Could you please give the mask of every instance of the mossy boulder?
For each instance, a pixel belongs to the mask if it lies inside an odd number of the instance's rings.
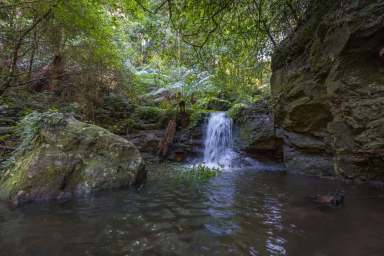
[[[243,103],[235,103],[228,111],[228,116],[232,118],[235,121],[239,121],[240,123],[241,119],[240,121],[239,119],[241,112],[248,108],[248,105]]]
[[[60,113],[38,113],[34,112],[26,117],[22,123],[23,127],[21,134],[24,143],[15,151],[14,159],[0,180],[0,199],[11,201],[15,206],[29,202],[62,199],[97,191],[130,186],[142,182],[145,177],[145,171],[140,153],[132,143],[100,127],[78,121],[71,116],[67,116]]]

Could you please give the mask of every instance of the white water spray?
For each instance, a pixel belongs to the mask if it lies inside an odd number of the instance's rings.
[[[220,167],[224,168],[231,167],[232,162],[236,155],[236,154],[233,150],[232,127],[232,120],[227,116],[225,112],[218,112],[214,113],[211,113],[209,118],[208,125],[206,130],[204,146],[205,146],[204,153],[204,162],[207,166],[212,167]]]

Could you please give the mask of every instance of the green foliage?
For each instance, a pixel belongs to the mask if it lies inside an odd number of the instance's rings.
[[[21,140],[20,144],[13,153],[13,155],[3,163],[4,167],[7,169],[13,166],[18,157],[26,152],[32,148],[33,144],[37,142],[39,138],[39,133],[42,128],[53,128],[65,125],[65,121],[63,113],[53,112],[47,112],[43,113],[33,112],[23,118],[18,125],[16,131]]]
[[[141,95],[157,88],[167,88],[174,92],[180,92],[188,104],[188,98],[193,95],[197,103],[193,107],[192,120],[207,108],[224,110],[234,103],[255,103],[268,92],[271,69],[270,57],[277,43],[284,39],[304,17],[308,0],[251,0],[232,1],[181,0],[169,1],[145,0],[136,1],[114,0],[24,1],[5,0],[1,3],[8,7],[0,8],[0,62],[8,61],[19,38],[21,43],[17,63],[21,63],[15,73],[25,74],[17,78],[23,83],[30,79],[25,64],[29,63],[31,71],[40,70],[44,67],[52,67],[56,56],[62,57],[66,77],[64,83],[62,95],[72,95],[68,102],[76,101],[79,106],[66,108],[63,112],[79,112],[88,119],[94,118],[95,108],[101,105],[101,98],[112,91],[128,96],[130,101],[139,105],[160,105],[160,109],[144,107],[135,111],[134,117],[151,121],[162,119],[166,120],[175,115],[175,102],[143,103]],[[216,98],[221,102],[219,107],[211,105]],[[8,71],[0,66],[0,76]],[[26,32],[25,37],[17,38],[22,32]]]
[[[187,128],[193,128],[202,120],[204,116],[207,112],[208,111],[198,108],[194,107],[187,110],[189,117],[189,124]]]
[[[44,113],[32,112],[21,120],[17,128],[17,132],[23,142],[21,144],[16,151],[22,152],[29,149],[33,142],[36,138],[42,128],[53,128],[59,126],[65,125],[64,116],[62,113],[54,112],[46,112]]]
[[[168,82],[169,77],[163,74],[162,74],[155,70],[147,69],[143,69],[145,70],[138,71],[134,73],[134,81],[140,85],[146,87],[154,87],[152,86],[159,87],[164,87],[169,81]]]
[[[197,164],[199,165],[194,165],[190,167],[184,167],[178,170],[177,175],[178,173],[177,178],[180,179],[192,180],[203,181],[207,181],[212,178],[217,176],[220,172],[220,169],[216,168],[210,168],[202,164]]]
[[[238,103],[236,104],[235,104],[229,109],[227,113],[228,113],[228,116],[232,118],[234,120],[240,115],[241,111],[247,108],[247,105],[243,103]]]
[[[151,122],[155,122],[159,121],[161,117],[164,113],[165,111],[162,109],[157,107],[147,106],[140,106],[135,109],[134,116],[136,119],[145,120]]]
[[[61,108],[61,111],[64,113],[77,113],[79,110],[79,105],[76,103],[71,103],[69,104],[68,104]],[[55,111],[53,112],[57,112],[59,111]]]
[[[209,97],[207,98],[206,99],[206,103],[205,108],[211,110],[225,111],[229,109],[232,103],[226,100],[214,97]]]

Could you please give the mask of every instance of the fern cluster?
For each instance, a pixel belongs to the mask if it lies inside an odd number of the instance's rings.
[[[45,113],[33,112],[24,117],[19,123],[17,127],[16,131],[21,141],[20,145],[16,148],[11,157],[4,161],[3,165],[4,169],[8,169],[12,167],[15,163],[17,158],[22,155],[26,152],[32,149],[33,145],[39,137],[40,130],[43,128],[52,128],[65,125],[65,121],[64,114],[58,112],[54,112],[50,111]]]

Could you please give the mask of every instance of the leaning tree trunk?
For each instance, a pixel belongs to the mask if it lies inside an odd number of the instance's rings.
[[[174,120],[170,120],[167,127],[165,131],[164,137],[162,139],[159,144],[158,153],[159,156],[163,158],[167,155],[169,147],[172,143],[175,135],[176,129],[176,121]]]

